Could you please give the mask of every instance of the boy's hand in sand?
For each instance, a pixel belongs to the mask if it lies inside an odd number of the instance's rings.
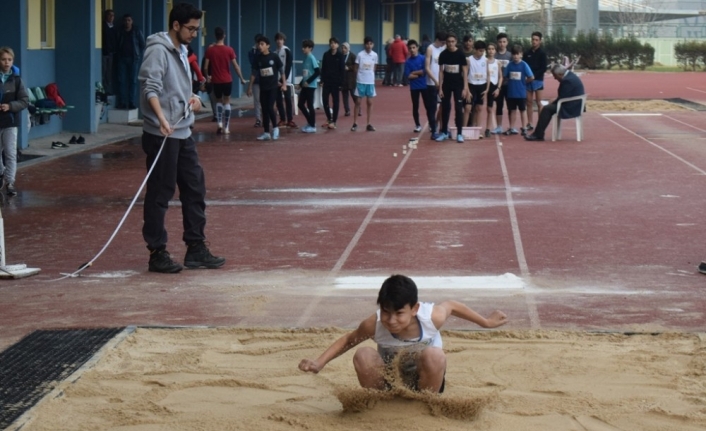
[[[300,362],[299,367],[299,369],[306,372],[312,372],[316,374],[322,369],[322,368],[316,361],[308,359],[304,359]]]
[[[495,328],[503,325],[507,323],[508,321],[506,314],[501,311],[497,310],[489,315],[486,319],[488,324],[487,328]]]

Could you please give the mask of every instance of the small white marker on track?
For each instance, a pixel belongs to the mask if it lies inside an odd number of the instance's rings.
[[[397,157],[397,153],[393,153],[393,157]]]

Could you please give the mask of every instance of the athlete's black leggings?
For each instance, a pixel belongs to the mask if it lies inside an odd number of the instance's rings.
[[[269,134],[270,130],[269,122],[271,121],[273,129],[277,124],[275,106],[277,95],[279,88],[276,87],[271,89],[260,89],[260,101],[262,112],[264,132]]]
[[[411,94],[413,109],[413,113],[412,111],[414,121],[416,126],[420,126],[419,111],[419,105],[420,107],[419,101],[420,95],[424,100],[423,89],[413,90],[415,89],[411,90]]]
[[[315,88],[303,87],[301,90],[299,97],[298,106],[299,109],[305,117],[309,126],[316,127],[315,122],[315,115],[314,102]]]
[[[452,99],[454,103],[455,115],[455,125],[458,129],[458,133],[462,133],[464,105],[465,102],[462,96],[463,90],[463,86],[458,86],[455,88],[448,86],[444,82],[443,91],[444,96],[442,99],[442,124],[440,130],[443,133],[448,134],[448,125],[450,118],[451,107]]]

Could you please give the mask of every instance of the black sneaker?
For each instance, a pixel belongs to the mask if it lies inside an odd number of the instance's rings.
[[[489,138],[491,134],[490,135],[490,131],[491,130],[487,129],[485,131],[485,137],[488,138]]]
[[[698,271],[703,274],[706,274],[706,262],[701,262],[698,267]]]
[[[149,264],[149,272],[168,273],[176,273],[180,272],[184,268],[180,264],[171,259],[170,254],[165,250],[161,250],[157,251],[153,251],[150,255]]]
[[[9,196],[16,196],[17,194],[16,188],[15,188],[13,183],[10,183],[8,184],[6,189]]]
[[[526,130],[530,131],[534,130],[534,127],[530,124],[532,123],[528,123],[526,127]]]
[[[372,125],[368,124],[366,128],[366,131],[373,132],[377,130],[372,126]]]
[[[262,124],[260,120],[256,120],[256,123],[255,121],[254,127],[262,127]]]
[[[225,258],[212,255],[207,246],[204,242],[201,242],[188,246],[184,261],[184,266],[191,269],[200,268],[214,269],[222,266],[225,262]]]
[[[76,141],[77,144],[85,144],[85,139],[84,137],[80,135],[78,139]]]
[[[75,144],[77,143],[77,139],[75,135],[74,136],[73,135],[69,141],[69,144]]]

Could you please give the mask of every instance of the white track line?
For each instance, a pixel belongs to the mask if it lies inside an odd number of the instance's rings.
[[[512,188],[503,154],[502,148],[499,135],[495,135],[496,145],[504,179],[506,197],[517,258],[522,278],[530,285],[530,274],[524,252],[516,213],[512,193]],[[537,329],[541,328],[541,324],[534,296],[531,292],[525,291],[525,301],[527,306],[530,323],[532,329]]]
[[[665,115],[665,118],[668,118],[672,120],[687,126],[699,131],[704,132],[706,133],[706,130],[704,129],[699,128],[690,124],[674,118],[667,115]]]
[[[624,130],[644,141],[663,151],[688,166],[695,170],[703,175],[706,175],[706,171],[698,167],[663,147],[642,136],[623,126],[610,118],[604,116],[602,117]]]
[[[701,90],[692,88],[690,87],[685,87],[690,90],[699,92],[704,93],[706,93],[706,91]]]

